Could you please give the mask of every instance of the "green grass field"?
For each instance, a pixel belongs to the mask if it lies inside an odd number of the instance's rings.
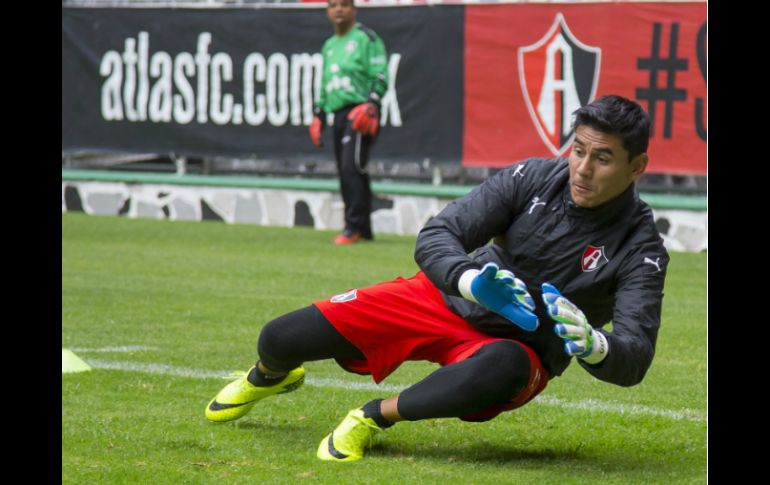
[[[369,378],[346,373],[332,362],[306,362],[307,384],[297,392],[265,400],[239,421],[221,424],[208,423],[202,411],[227,380],[222,378],[230,371],[248,369],[256,359],[256,342],[261,327],[274,317],[345,290],[415,273],[414,237],[379,235],[377,242],[337,248],[330,244],[334,232],[203,222],[153,221],[68,213],[62,215],[62,347],[71,349],[95,368],[89,372],[62,374],[62,484],[122,483],[300,483],[587,484],[662,484],[706,482],[706,254],[673,253],[670,265],[656,358],[644,382],[628,389],[594,380],[576,364],[550,383],[544,393],[527,406],[486,423],[468,423],[455,419],[401,423],[382,433],[365,459],[353,464],[322,463],[314,456],[319,441],[336,426],[347,411],[375,397],[386,397],[429,373],[436,366],[426,363],[406,363],[378,389]]]

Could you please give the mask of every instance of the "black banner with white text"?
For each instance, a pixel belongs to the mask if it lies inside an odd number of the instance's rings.
[[[321,45],[333,33],[324,9],[252,9],[62,8],[62,150],[120,150],[145,153],[173,153],[190,156],[236,156],[266,158],[328,158],[330,154],[315,149],[306,132],[312,118],[312,106],[320,87]],[[361,9],[357,19],[377,32],[386,44],[391,83],[382,103],[382,127],[374,156],[381,159],[460,161],[462,136],[463,22],[462,6],[440,8],[395,8]]]

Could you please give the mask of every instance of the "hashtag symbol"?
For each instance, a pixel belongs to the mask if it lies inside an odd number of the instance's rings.
[[[655,132],[654,128],[657,103],[661,102],[665,103],[664,110],[664,121],[663,138],[671,138],[671,130],[673,119],[673,110],[674,102],[686,100],[686,90],[676,88],[675,83],[676,71],[686,71],[688,66],[687,59],[677,58],[677,51],[679,27],[679,23],[672,23],[669,42],[668,57],[664,58],[660,57],[661,23],[654,23],[653,30],[652,51],[649,58],[638,58],[637,63],[638,70],[649,70],[649,86],[645,88],[636,88],[636,99],[648,101],[648,111],[651,121],[651,137]],[[658,86],[658,74],[661,70],[665,71],[665,87]]]

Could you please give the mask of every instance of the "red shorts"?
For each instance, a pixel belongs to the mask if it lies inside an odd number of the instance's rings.
[[[407,279],[400,277],[391,281],[360,289],[354,289],[326,300],[313,303],[339,332],[365,355],[365,360],[341,359],[340,364],[349,371],[371,375],[377,384],[393,372],[405,361],[427,360],[444,366],[467,359],[483,346],[503,339],[483,334],[449,309],[446,305],[440,292],[421,271],[413,277]],[[460,418],[470,421],[482,421],[490,419],[501,412],[517,408],[528,402],[544,389],[548,380],[548,375],[534,351],[518,341],[530,357],[531,369],[529,382],[521,392],[510,402],[493,406],[481,412]]]

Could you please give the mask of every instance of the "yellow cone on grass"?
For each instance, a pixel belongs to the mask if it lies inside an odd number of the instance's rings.
[[[62,349],[62,373],[90,371],[91,367],[70,350],[66,349]]]

